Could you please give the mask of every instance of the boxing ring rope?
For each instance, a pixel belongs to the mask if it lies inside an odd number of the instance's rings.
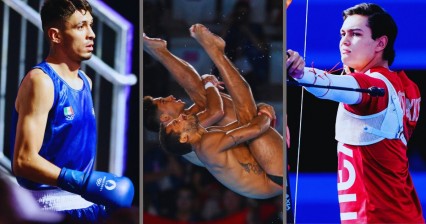
[[[119,85],[132,85],[136,84],[137,80],[136,76],[134,74],[122,73],[117,72],[116,70],[124,70],[119,68],[115,69],[112,68],[95,55],[92,55],[92,58],[84,63],[88,65],[98,72],[101,76],[109,81],[114,84]],[[106,22],[105,23],[113,27],[114,30],[118,30],[120,26],[125,30],[132,30],[133,28],[129,22],[125,22],[117,18],[113,19],[109,18],[109,16],[118,16],[118,14],[116,13],[111,14],[111,9],[107,9],[106,5],[100,1],[96,0],[91,0],[90,3],[96,16],[101,16],[97,13],[104,13],[104,16],[99,19]],[[23,1],[17,0],[2,0],[3,2],[41,30],[41,21],[39,13],[29,6]],[[130,60],[130,59],[115,57],[115,64],[122,64],[122,60]],[[126,35],[122,35],[117,42],[124,41]],[[127,37],[131,40],[133,37]],[[104,9],[98,9],[97,7],[102,8]],[[120,25],[119,23],[124,23]],[[124,44],[127,45],[128,43]]]
[[[133,35],[133,25],[100,0],[91,0],[90,3],[92,7],[94,15],[99,22],[105,24],[117,34],[114,48],[115,52],[114,59],[114,68],[105,63],[100,57],[101,53],[101,49],[99,46],[99,55],[92,55],[90,60],[83,62],[82,69],[88,66],[96,72],[95,81],[99,84],[95,85],[94,92],[95,109],[99,110],[96,101],[101,94],[97,87],[101,84],[98,74],[113,85],[112,90],[110,141],[109,172],[119,175],[123,175],[124,170],[126,142],[125,141],[125,131],[127,127],[127,105],[126,105],[131,85],[137,84],[137,78],[134,74],[130,74],[131,70],[131,58]],[[10,15],[9,10],[11,8],[24,18],[21,22],[21,45],[25,47],[26,25],[26,21],[29,21],[39,29],[38,36],[37,60],[41,61],[42,57],[43,41],[42,35],[41,20],[38,12],[28,5],[26,0],[1,0],[5,4],[3,10],[3,28],[0,78],[0,132],[5,132],[6,92],[8,58],[7,60],[9,37],[9,19]],[[24,74],[25,64],[25,48],[21,47],[19,55],[19,75],[21,80]],[[10,161],[4,154],[4,149],[0,153],[0,165],[10,170]],[[0,147],[4,147],[4,134],[0,136]],[[102,36],[98,34],[97,43],[102,43]]]

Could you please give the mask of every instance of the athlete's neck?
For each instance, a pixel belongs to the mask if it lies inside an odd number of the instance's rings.
[[[66,61],[56,60],[59,59],[55,57],[51,57],[50,54],[45,60],[53,69],[59,77],[60,77],[72,88],[76,90],[80,90],[83,86],[83,81],[78,74],[78,69],[79,71],[80,66],[74,63],[67,63]]]
[[[61,76],[62,76],[70,78],[77,78],[78,76],[78,71],[80,67],[80,64],[78,63],[70,63],[65,60],[60,59],[51,55],[50,55],[44,60]]]
[[[377,57],[374,58],[368,63],[363,67],[359,68],[354,68],[354,71],[358,73],[365,73],[372,68],[376,67],[380,67],[389,68],[389,64],[387,60],[383,60],[381,54],[379,58]]]

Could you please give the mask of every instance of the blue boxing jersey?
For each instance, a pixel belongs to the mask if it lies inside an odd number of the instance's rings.
[[[44,61],[32,68],[36,69],[40,69],[52,79],[54,86],[54,104],[49,112],[42,146],[38,154],[60,168],[64,167],[84,172],[91,171],[94,165],[96,150],[97,136],[96,123],[92,97],[89,83],[82,71],[78,70],[78,75],[83,81],[83,87],[79,90],[73,89],[59,76],[47,62]],[[55,188],[51,186],[34,182],[24,178],[17,177],[18,183],[25,188],[35,190]],[[16,133],[16,128],[19,114],[14,108],[12,117],[11,150],[13,155]]]

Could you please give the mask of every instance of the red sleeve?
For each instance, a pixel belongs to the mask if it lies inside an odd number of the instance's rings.
[[[381,97],[373,97],[366,93],[362,93],[362,99],[360,103],[355,105],[344,105],[347,110],[355,114],[360,115],[368,115],[377,113],[383,110],[387,107],[388,103],[388,93],[386,85],[382,80],[372,77],[362,73],[353,73],[349,75],[351,75],[355,78],[359,85],[361,89],[367,89],[373,86],[380,88],[385,88],[385,95]]]

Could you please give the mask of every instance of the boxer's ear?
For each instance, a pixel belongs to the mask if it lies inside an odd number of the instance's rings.
[[[61,43],[62,39],[60,32],[58,28],[49,28],[47,32],[47,35],[51,41],[57,44]]]

